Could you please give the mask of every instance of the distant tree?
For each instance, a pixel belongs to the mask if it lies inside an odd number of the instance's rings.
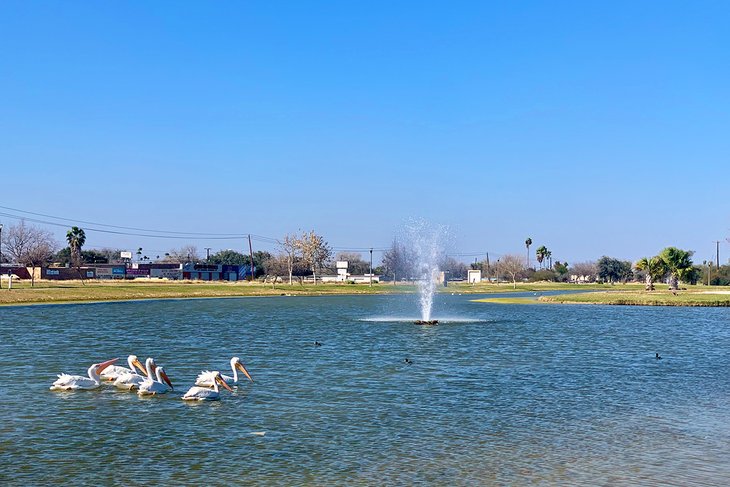
[[[562,263],[560,261],[556,261],[553,267],[553,269],[556,273],[559,281],[563,281],[567,280],[569,269],[567,261]]]
[[[543,261],[545,260],[548,250],[544,245],[539,247],[536,250],[536,258],[539,264],[540,264],[540,268],[542,268]]]
[[[605,281],[611,283],[619,281],[624,283],[633,278],[633,274],[631,262],[625,261],[604,256],[597,261],[598,276]]]
[[[667,266],[663,259],[658,256],[653,257],[644,257],[635,263],[635,268],[640,271],[644,272],[645,276],[645,290],[652,291],[655,289],[654,282],[663,278],[666,274],[668,270]]]
[[[84,230],[78,227],[74,226],[66,233],[66,240],[71,251],[71,263],[76,269],[82,284],[84,280],[82,275],[80,269],[82,263],[81,250],[86,240],[86,238]]]
[[[335,260],[338,261],[348,261],[348,273],[354,275],[363,275],[369,273],[370,269],[370,262],[362,259],[362,254],[353,252],[341,252],[336,255]]]
[[[321,235],[316,234],[313,230],[303,234],[299,239],[299,246],[302,258],[312,272],[316,286],[316,277],[317,273],[331,257],[332,253],[331,248]]]
[[[529,249],[532,244],[532,240],[529,236],[525,241],[525,243],[527,251],[526,255],[527,255],[526,267],[529,268],[530,266],[530,256]]]
[[[49,262],[55,251],[58,245],[50,232],[41,228],[26,224],[22,219],[19,224],[9,227],[3,234],[3,243],[8,254],[12,256],[13,260],[18,263],[32,268],[31,277],[31,286],[34,287],[35,272],[36,268]]]
[[[199,262],[201,259],[199,255],[197,247],[193,245],[187,245],[177,249],[172,249],[165,254],[164,262],[182,264],[192,262]]]
[[[669,290],[678,290],[678,284],[680,280],[687,282],[689,281],[688,277],[693,267],[691,257],[693,252],[679,249],[675,247],[666,247],[659,255],[666,265],[670,276],[669,283]]]
[[[213,264],[234,265],[244,265],[249,263],[250,257],[234,250],[230,249],[222,250],[210,255],[209,263]]]
[[[548,250],[545,253],[545,258],[548,263],[548,268],[552,268],[552,251]]]
[[[513,288],[516,288],[516,279],[518,274],[524,270],[524,264],[520,256],[509,254],[502,256],[499,260],[499,272],[502,274],[507,274],[511,279],[513,283]]]
[[[289,277],[289,283],[291,286],[294,272],[294,266],[295,260],[300,256],[301,250],[301,245],[298,237],[294,234],[286,234],[282,241],[277,241],[278,244],[286,258],[288,275]]]
[[[109,259],[107,254],[103,252],[95,250],[87,250],[81,252],[82,262],[86,263],[97,264],[104,264],[109,263]]]
[[[405,245],[401,244],[394,240],[389,248],[383,253],[382,260],[382,264],[385,275],[392,276],[394,283],[399,279],[409,279],[413,274],[413,253],[409,251]]]
[[[57,244],[49,232],[42,230],[40,232],[25,252],[20,261],[23,264],[32,268],[31,275],[31,286],[34,287],[34,283],[36,272],[36,268],[47,264],[53,256]]]
[[[446,273],[449,279],[456,280],[464,280],[467,278],[468,272],[469,267],[465,264],[451,257],[446,256],[439,263],[439,268]]]
[[[590,261],[586,262],[582,262],[573,264],[570,270],[571,275],[575,276],[576,280],[578,280],[590,282],[594,282],[598,276],[598,271],[596,263],[597,262]]]
[[[267,271],[266,267],[269,261],[273,258],[272,254],[266,251],[255,251],[253,254],[253,261],[254,277],[258,277],[266,275]],[[250,256],[245,256],[244,265],[250,265]]]
[[[6,227],[2,235],[2,246],[5,254],[11,257],[10,262],[19,263],[21,256],[25,254],[27,250],[32,244],[37,228],[30,225],[26,224],[24,220],[20,220],[18,224]]]

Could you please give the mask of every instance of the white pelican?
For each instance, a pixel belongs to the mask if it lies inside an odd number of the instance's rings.
[[[221,377],[227,385],[238,385],[238,373],[239,369],[251,382],[254,382],[251,376],[241,361],[239,357],[233,357],[230,361],[231,368],[233,372],[233,376],[232,377],[221,374]],[[205,387],[213,387],[213,379],[215,372],[205,370],[201,372],[196,379],[195,385]]]
[[[160,366],[156,368],[156,380],[149,377],[139,385],[138,395],[153,395],[166,393],[168,389],[174,390],[173,386],[163,367]]]
[[[50,390],[58,391],[79,390],[89,390],[98,388],[101,384],[99,374],[106,368],[116,362],[119,358],[115,358],[98,364],[92,364],[88,370],[88,377],[81,376],[77,375],[59,374],[57,379],[50,388]]]
[[[138,389],[141,383],[145,381],[148,376],[149,378],[154,377],[154,372],[156,368],[156,365],[153,358],[150,357],[145,360],[145,368],[147,377],[133,372],[131,373],[123,374],[114,381],[114,386],[120,389],[127,390],[134,390]]]
[[[220,398],[219,390],[218,386],[219,384],[232,393],[233,391],[222,378],[220,372],[214,370],[213,375],[213,381],[212,390],[208,388],[196,386],[191,387],[182,397],[183,400],[194,401],[204,401],[219,400]]]
[[[137,368],[144,373],[146,373],[144,367],[136,355],[129,355],[127,361],[128,367],[118,366],[114,365],[107,368],[100,374],[101,378],[108,381],[113,381],[123,374],[136,374]]]

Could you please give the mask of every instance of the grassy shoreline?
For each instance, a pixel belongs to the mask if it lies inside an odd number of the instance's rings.
[[[35,287],[31,287],[29,282],[15,282],[12,290],[8,290],[6,281],[0,291],[0,306],[19,306],[43,304],[62,304],[149,300],[158,299],[190,299],[240,297],[358,295],[369,294],[407,294],[417,292],[415,285],[382,283],[371,286],[344,284],[292,284],[278,284],[272,288],[271,284],[239,282],[164,281],[128,281],[37,281]],[[534,283],[519,283],[515,289],[511,284],[482,283],[473,285],[464,283],[449,283],[448,287],[438,287],[439,292],[459,294],[484,294],[496,296],[474,301],[509,304],[535,304],[544,303],[683,306],[730,306],[730,287],[690,286],[690,289],[680,291],[675,295],[664,288],[650,293],[644,292],[642,284],[611,285],[538,282]],[[535,292],[535,297],[503,298],[498,295],[517,292]],[[536,295],[547,291],[593,291],[549,296]]]
[[[538,302],[547,303],[572,304],[588,304],[634,306],[671,306],[694,307],[730,307],[730,287],[687,286],[687,288],[673,293],[665,288],[649,292],[641,290],[629,291],[607,291],[576,294],[564,294],[552,296],[541,296]]]
[[[132,301],[154,299],[180,299],[291,295],[296,296],[353,295],[372,294],[403,294],[416,292],[416,286],[409,284],[394,285],[387,283],[375,284],[371,287],[366,285],[336,284],[292,284],[278,284],[272,288],[271,284],[240,282],[164,281],[134,280],[129,281],[37,281],[35,287],[31,287],[29,282],[14,282],[12,290],[8,290],[6,280],[0,290],[0,306],[47,304],[91,303],[121,301]],[[464,283],[450,283],[447,288],[440,287],[439,292],[463,294],[498,294],[514,292],[538,292],[542,291],[591,289],[595,290],[606,289],[611,286],[599,285],[574,285],[558,283],[526,283],[518,284],[515,290],[512,285],[487,283],[472,285]]]

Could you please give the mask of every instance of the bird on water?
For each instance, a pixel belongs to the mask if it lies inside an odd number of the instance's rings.
[[[655,356],[656,359],[659,360],[663,358],[658,354],[660,353],[656,353]]]

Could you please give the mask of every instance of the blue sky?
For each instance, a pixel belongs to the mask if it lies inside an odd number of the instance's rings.
[[[554,259],[576,262],[609,255],[632,260],[672,245],[697,251],[695,261],[713,257],[717,239],[727,260],[730,206],[727,196],[730,112],[729,3],[719,2],[37,2],[8,2],[0,4],[0,120],[1,206],[60,217],[132,227],[208,233],[248,233],[277,238],[295,230],[315,229],[339,249],[387,246],[407,218],[423,217],[452,228],[455,253],[523,253],[525,237],[552,250]],[[189,243],[215,248],[241,248],[245,242],[203,239],[171,240],[89,232],[86,245],[149,249],[152,254]],[[63,227],[50,227],[62,239]],[[263,239],[255,247],[272,248]]]

